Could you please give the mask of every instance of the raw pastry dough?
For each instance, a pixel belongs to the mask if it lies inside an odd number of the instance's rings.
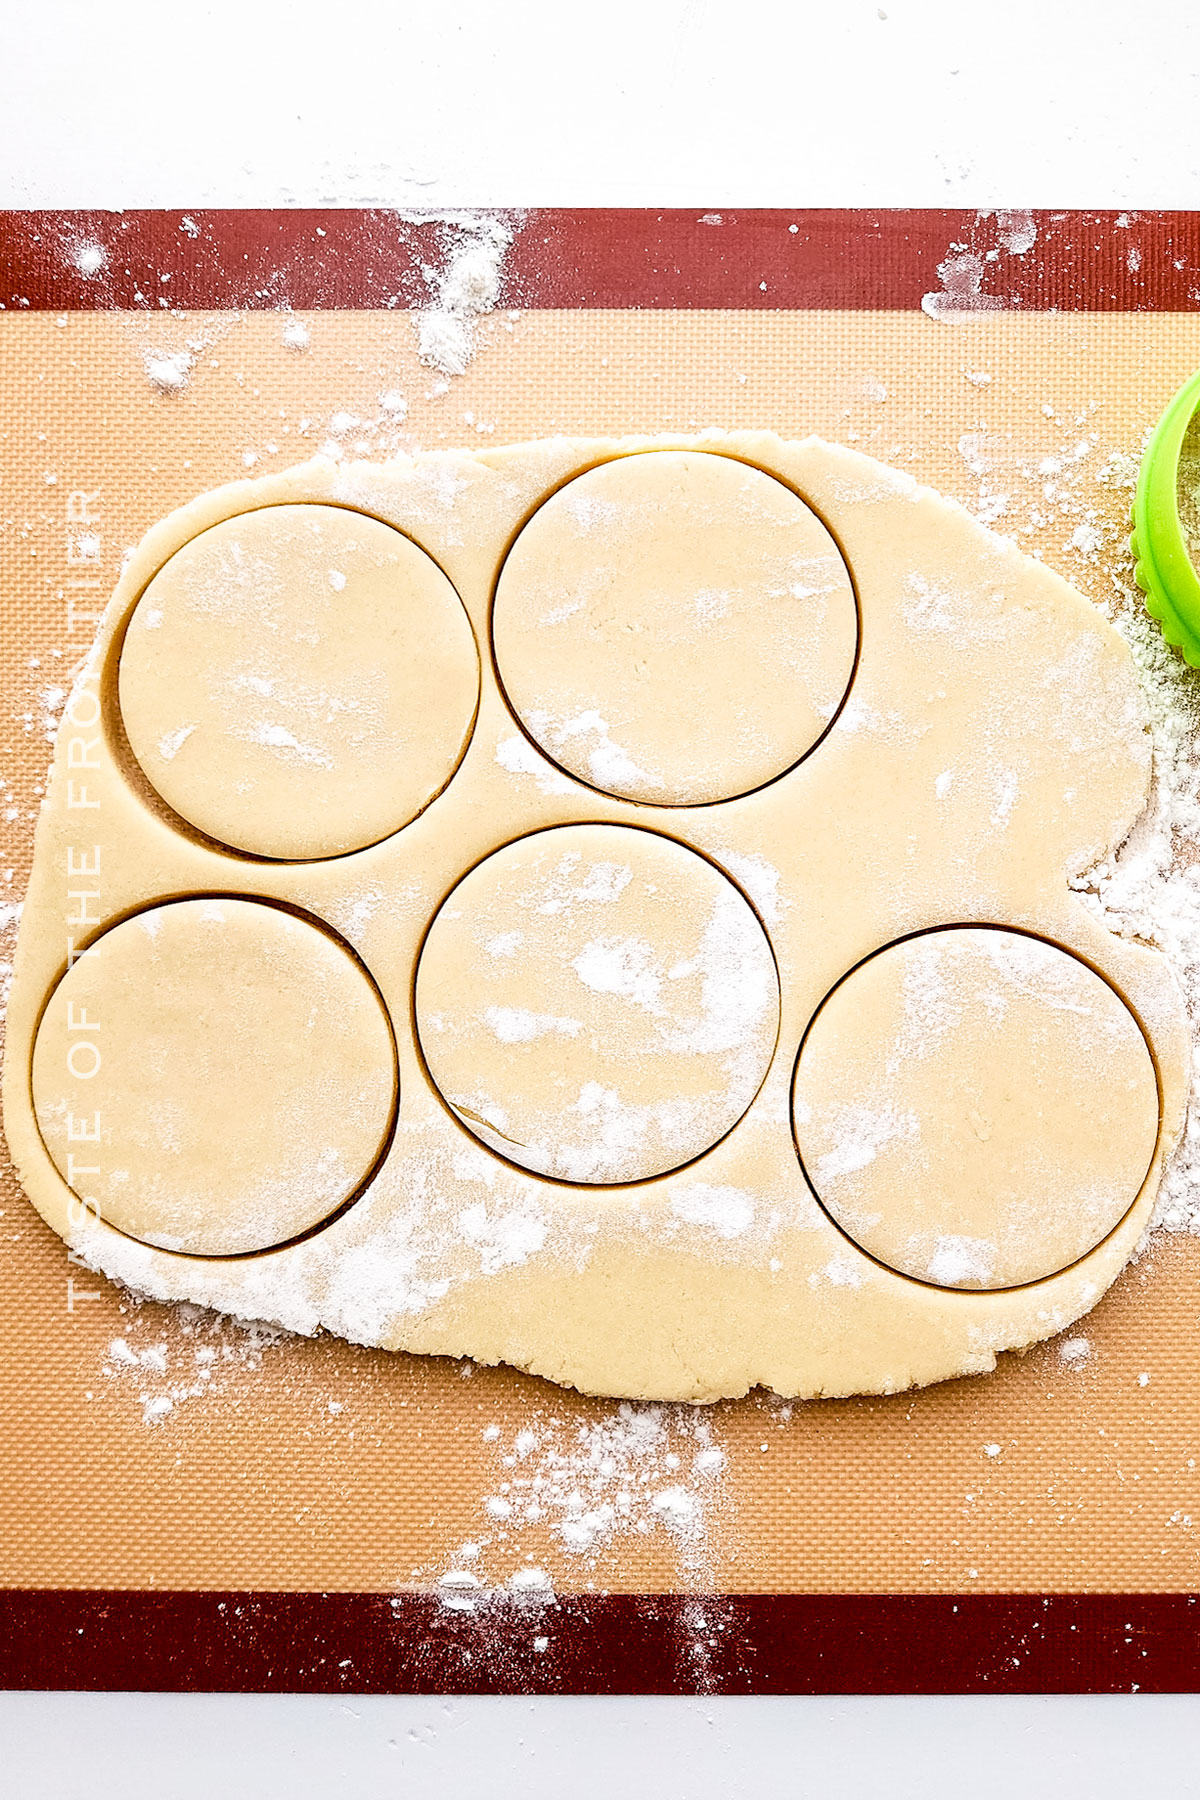
[[[416,984],[416,1023],[427,1063],[442,1097],[491,1148],[534,1171],[577,1183],[630,1182],[665,1173],[701,1155],[730,1130],[749,1107],[770,1065],[778,1028],[778,983],[767,939],[750,906],[725,875],[694,853],[655,833],[586,824],[526,837],[487,858],[454,889],[437,915],[422,953]]]
[[[734,459],[690,451],[651,451],[637,458],[603,462],[552,494],[519,535],[504,565],[497,590],[493,628],[500,678],[521,723],[540,747],[572,774],[609,793],[666,806],[728,799],[774,779],[809,752],[830,723],[851,680],[858,625],[852,584],[837,545],[810,507],[781,482]]]
[[[1003,931],[962,929],[927,934],[887,948],[850,974],[820,1009],[802,1045],[792,1103],[797,1142],[808,1177],[832,1216],[858,1245],[903,1274],[955,1288],[1002,1288],[1051,1276],[1087,1253],[1119,1223],[1147,1175],[1158,1135],[1159,1102],[1153,1063],[1140,1027],[1118,994],[1085,963],[1037,939]]]
[[[81,1258],[139,1289],[388,1347],[506,1362],[597,1393],[706,1400],[761,1384],[795,1395],[888,1391],[991,1367],[998,1352],[1063,1330],[1114,1280],[1149,1221],[1161,1165],[1182,1124],[1189,1046],[1182,1006],[1164,959],[1108,932],[1069,883],[1119,843],[1145,802],[1150,757],[1133,663],[1117,634],[1076,592],[950,503],[851,450],[746,434],[698,439],[567,441],[304,468],[205,495],[152,530],[123,575],[59,733],[18,948],[4,1076],[5,1131],[27,1192]],[[256,975],[257,925],[244,940],[245,976],[154,987],[143,914],[181,925],[212,897],[297,923],[294,959]],[[118,1056],[105,1065],[101,1172],[64,1179],[64,1008],[93,980]],[[890,1057],[905,981],[925,953],[884,948],[949,928],[978,1010]],[[164,1033],[174,1006],[212,1018],[213,1080],[146,1079],[138,1048],[142,1014]],[[563,848],[593,858],[579,912],[554,911]],[[1013,993],[1012,971],[998,926],[1039,971],[1032,994]],[[893,1144],[865,1138],[854,1107],[901,1116]],[[170,1132],[145,1109],[158,1081],[179,1109]],[[966,1269],[957,1239],[996,1246],[986,1274]],[[392,1133],[388,1036],[367,971],[394,1034],[399,1100]],[[794,1124],[824,1203],[807,1184],[793,1132],[793,1086],[811,1116]],[[134,1127],[148,1137],[144,1164],[117,1144]]]
[[[347,950],[322,931],[275,906],[216,896],[152,908],[117,925],[76,961],[55,989],[39,1029],[33,1063],[33,1090],[39,1128],[58,1169],[111,1226],[166,1249],[216,1257],[259,1251],[299,1236],[333,1214],[367,1179],[388,1137],[396,1104],[395,1054],[387,1017],[375,988]]]
[[[467,617],[449,581],[429,556],[394,528],[344,508],[284,506],[251,511],[216,525],[183,546],[149,582],[128,625],[119,670],[121,716],[131,747],[151,785],[180,816],[221,843],[262,856],[293,859],[330,856],[361,848],[407,824],[449,781],[465,747],[478,697],[478,657]]]

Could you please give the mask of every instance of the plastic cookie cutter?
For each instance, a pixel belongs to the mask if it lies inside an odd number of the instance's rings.
[[[1179,515],[1178,482],[1181,451],[1189,427],[1200,405],[1200,370],[1181,387],[1159,419],[1148,444],[1140,466],[1132,512],[1133,530],[1129,544],[1135,560],[1135,581],[1144,594],[1148,613],[1159,622],[1166,643],[1179,651],[1190,666],[1200,667],[1200,577],[1189,553]]]

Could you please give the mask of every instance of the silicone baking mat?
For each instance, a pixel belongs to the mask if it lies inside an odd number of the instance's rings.
[[[1199,1545],[1200,1244],[1186,1234],[1161,1236],[1063,1345],[1003,1358],[994,1375],[887,1398],[787,1405],[762,1394],[712,1409],[711,1430],[727,1461],[699,1544],[660,1529],[616,1531],[583,1558],[542,1525],[499,1531],[494,1503],[522,1431],[563,1460],[611,1429],[616,1408],[511,1373],[263,1332],[134,1300],[70,1261],[4,1170],[0,1240],[0,1682],[7,1686],[458,1691],[1070,1691],[1200,1686],[1195,1607]],[[0,214],[0,725],[3,916],[13,925],[62,692],[129,546],[161,515],[206,488],[327,451],[343,456],[539,437],[758,427],[849,442],[960,498],[1104,604],[1122,571],[1130,484],[1146,429],[1200,357],[1200,214],[536,213],[506,217],[499,304],[466,324],[471,355],[457,375],[422,363],[417,319],[470,223],[364,212]],[[522,1604],[484,1584],[468,1610],[436,1590],[463,1543],[489,1539],[491,1559],[535,1561],[553,1576],[554,1600]],[[688,1409],[667,1409],[655,1426],[666,1445],[695,1431]]]

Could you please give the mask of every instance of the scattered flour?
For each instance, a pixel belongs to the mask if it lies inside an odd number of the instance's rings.
[[[881,1151],[899,1140],[916,1136],[919,1130],[918,1120],[913,1113],[899,1113],[890,1106],[878,1111],[862,1105],[842,1105],[837,1114],[837,1146],[820,1157],[814,1172],[818,1190],[824,1192],[840,1179],[869,1166]]]
[[[166,352],[147,350],[143,358],[146,374],[152,386],[162,394],[178,394],[187,388],[194,361],[192,354],[185,350]]]
[[[160,755],[167,761],[172,760],[179,750],[196,729],[195,723],[189,723],[163,735],[159,738],[157,746]]]
[[[922,309],[930,318],[940,322],[949,322],[983,313],[1005,310],[1017,303],[1002,291],[1005,257],[1022,258],[1037,242],[1038,228],[1030,210],[978,211],[967,241],[952,242],[937,271],[942,286],[922,296]],[[1000,292],[990,278],[999,271]]]
[[[545,794],[563,794],[573,792],[573,784],[544,759],[524,736],[514,735],[498,743],[495,755],[497,763],[511,773],[532,775],[536,778],[539,791]]]
[[[141,1318],[138,1297],[129,1295],[122,1305],[132,1315],[125,1333],[108,1341],[101,1369],[106,1382],[140,1408],[144,1424],[159,1426],[188,1402],[220,1393],[233,1376],[260,1368],[265,1354],[290,1339],[290,1334],[266,1323],[242,1321],[182,1302],[169,1309],[167,1330]],[[164,1309],[155,1306],[151,1318],[160,1321]]]
[[[86,241],[76,246],[72,259],[75,267],[81,275],[90,280],[100,274],[108,265],[108,253],[101,244],[91,241]]]
[[[509,1044],[532,1041],[550,1033],[574,1038],[583,1029],[581,1021],[573,1018],[547,1014],[535,1014],[527,1009],[521,1008],[490,1006],[485,1013],[485,1021],[495,1036],[502,1042]],[[516,933],[508,935],[520,937]]]
[[[463,376],[474,356],[476,327],[480,319],[496,307],[503,284],[505,258],[513,240],[513,229],[499,218],[464,216],[446,220],[443,233],[444,262],[440,269],[428,268],[424,272],[432,294],[432,303],[417,315],[418,352],[423,363],[447,377]]]
[[[986,1284],[991,1276],[996,1256],[996,1246],[987,1240],[958,1235],[943,1234],[937,1238],[933,1254],[929,1258],[926,1272],[930,1280],[942,1286],[955,1287],[968,1283]]]
[[[671,1210],[675,1217],[687,1223],[710,1228],[721,1238],[730,1239],[743,1235],[753,1224],[756,1210],[753,1196],[732,1186],[718,1186],[702,1182],[693,1182],[685,1186],[677,1185],[672,1193]]]
[[[978,489],[972,510],[986,524],[1001,518],[1025,551],[1040,557],[1042,535],[1051,529],[1066,547],[1065,570],[1102,595],[1101,608],[1128,643],[1135,660],[1147,710],[1152,752],[1152,785],[1149,806],[1115,854],[1073,880],[1071,884],[1110,930],[1160,950],[1172,966],[1196,1034],[1200,1038],[1200,677],[1167,648],[1133,581],[1124,517],[1114,525],[1114,493],[1124,507],[1136,483],[1141,447],[1104,446],[1092,422],[1094,406],[1064,418],[1048,400],[1040,410],[1060,439],[1050,455],[1031,456],[1010,441],[976,431],[960,439],[959,452]],[[1200,1233],[1200,1060],[1196,1058],[1184,1137],[1165,1167],[1153,1224],[1159,1229]],[[1181,463],[1180,510],[1185,532],[1200,558],[1200,432],[1186,445]]]
[[[659,774],[639,766],[625,748],[611,739],[609,722],[595,709],[589,709],[570,719],[556,719],[543,710],[533,709],[529,714],[529,726],[539,743],[547,743],[556,751],[576,739],[591,740],[587,753],[587,765],[592,781],[602,790],[644,796],[643,790],[659,790],[664,786]]]
[[[1144,609],[1141,596],[1122,578],[1113,577],[1118,589],[1113,620],[1134,653],[1147,703],[1153,751],[1153,782],[1150,804],[1116,854],[1071,883],[1110,930],[1157,948],[1167,956],[1181,989],[1195,1033],[1200,1037],[1200,700],[1196,676],[1167,647]],[[1194,1056],[1188,1114],[1181,1142],[1166,1165],[1153,1223],[1167,1229],[1200,1233],[1200,1057]]]
[[[532,1407],[515,1433],[488,1424],[480,1434],[495,1456],[495,1476],[482,1501],[479,1533],[455,1548],[436,1582],[445,1602],[456,1610],[471,1609],[496,1591],[552,1595],[551,1584],[541,1565],[550,1548],[595,1570],[603,1554],[621,1539],[666,1533],[687,1586],[705,1580],[712,1553],[707,1541],[711,1518],[727,1504],[722,1481],[728,1458],[715,1437],[715,1420],[700,1408],[621,1404],[588,1422],[571,1421]]]
[[[942,284],[940,288],[926,293],[922,299],[922,309],[930,317],[941,322],[950,321],[965,314],[1002,310],[1006,304],[1001,297],[983,291],[985,264],[982,256],[964,245],[952,247],[946,258],[938,266],[938,275]]]
[[[13,973],[13,961],[23,904],[18,901],[0,901],[0,1028],[6,1015],[8,999]]]
[[[306,746],[281,724],[264,722],[256,727],[248,734],[256,742],[264,746],[281,752],[291,759],[309,766],[333,768],[332,758],[327,753],[312,746]]]

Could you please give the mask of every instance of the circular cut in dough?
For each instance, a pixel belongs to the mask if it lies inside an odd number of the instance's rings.
[[[857,609],[851,581],[835,541],[810,508],[778,480],[734,459],[703,451],[655,451],[611,460],[567,483],[543,505],[519,534],[501,572],[494,608],[494,643],[500,678],[524,728],[543,751],[570,774],[616,797],[666,805],[691,805],[733,798],[773,780],[805,756],[828,728],[849,687],[857,645]]]
[[[771,1061],[778,1030],[779,996],[774,960],[762,927],[738,888],[699,855],[655,833],[607,825],[579,825],[535,833],[496,852],[461,879],[434,919],[420,958],[416,987],[417,1030],[430,1073],[444,1100],[481,1142],[529,1170],[574,1182],[608,1184],[639,1180],[670,1171],[699,1155],[727,1133],[749,1108]]]
[[[826,998],[803,1043],[794,1082],[793,1113],[797,1145],[809,1180],[833,1220],[866,1252],[900,1273],[949,1289],[999,1289],[1051,1277],[1093,1249],[1124,1218],[1146,1178],[1158,1139],[1159,1107],[1155,1069],[1140,1027],[1119,995],[1081,960],[1039,939],[999,929],[951,928],[892,944],[855,970]]]
[[[264,1250],[310,1230],[335,1212],[368,1178],[390,1133],[396,1102],[395,1052],[389,1022],[375,987],[348,951],[324,931],[280,908],[224,897],[168,903],[119,923],[73,964],[51,996],[39,1028],[33,1056],[33,1096],[42,1139],[67,1184],[110,1225],[159,1248],[217,1257]]]
[[[290,860],[328,857],[367,846],[408,824],[449,781],[467,744],[479,695],[479,664],[472,629],[455,589],[431,558],[400,532],[354,510],[318,504],[293,504],[243,513],[205,530],[176,553],[149,583],[132,614],[120,656],[119,693],[122,718],[133,753],[152,786],[178,815],[224,845],[260,856]]]

